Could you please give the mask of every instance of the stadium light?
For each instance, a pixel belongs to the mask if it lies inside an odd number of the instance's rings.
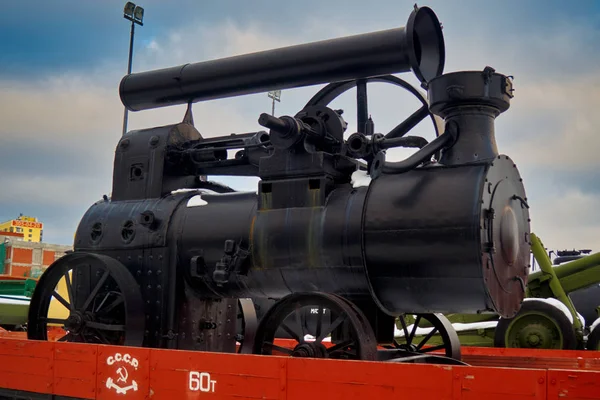
[[[131,2],[126,2],[124,9],[124,18],[131,21],[131,28],[130,39],[129,52],[128,67],[127,74],[131,74],[132,65],[133,47],[135,24],[143,26],[144,9],[136,4]],[[126,107],[124,109],[123,130],[122,134],[125,135],[127,129],[128,111]]]

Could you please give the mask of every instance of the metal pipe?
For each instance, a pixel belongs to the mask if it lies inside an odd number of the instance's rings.
[[[381,168],[381,172],[385,174],[397,174],[406,172],[416,167],[428,159],[435,153],[445,148],[450,146],[456,141],[458,134],[458,129],[456,123],[451,123],[446,126],[446,132],[437,137],[431,142],[427,144],[415,153],[410,156],[406,159],[398,162],[384,162]]]
[[[588,269],[593,268],[600,266],[600,253],[596,253],[574,260],[570,261],[567,263],[554,267],[555,272],[558,278],[562,279],[574,274],[582,272]],[[598,278],[592,282],[582,282],[582,286],[600,282],[600,275],[598,275]]]
[[[385,162],[382,168],[382,172],[388,174],[396,174],[408,171],[414,168],[428,159],[435,153],[448,145],[454,138],[449,134],[442,134],[424,147],[404,160],[397,162]]]
[[[420,81],[427,82],[443,72],[445,60],[445,46],[440,24],[434,12],[429,7],[420,7],[412,12],[405,27],[322,41],[214,60],[127,75],[120,82],[120,96],[123,104],[131,111],[135,111],[262,92],[273,90],[300,87],[402,72],[413,71]]]
[[[128,75],[131,74],[132,66],[133,45],[134,39],[135,22],[132,19],[131,23],[130,40],[129,50],[128,67]],[[128,118],[128,110],[125,106],[124,111],[123,126],[122,135],[125,135],[127,130]]]
[[[574,260],[561,265],[555,266],[550,265],[557,279],[564,281],[563,286],[568,286],[568,289],[564,288],[567,293],[585,288],[594,284],[600,283],[600,253],[596,253]],[[543,270],[532,272],[529,276],[529,280],[539,279],[544,274]]]

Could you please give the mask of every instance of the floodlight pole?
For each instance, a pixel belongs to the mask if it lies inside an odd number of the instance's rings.
[[[127,2],[124,9],[124,18],[131,21],[130,42],[129,47],[128,68],[127,75],[131,74],[132,66],[133,49],[135,26],[136,23],[143,27],[143,19],[144,9],[131,2]],[[127,106],[124,108],[123,129],[122,135],[125,135],[127,131],[128,112]]]
[[[135,23],[132,19],[131,23],[130,40],[129,51],[128,66],[127,75],[131,74],[132,66],[133,47],[134,39]],[[124,107],[123,130],[122,135],[125,135],[127,130],[128,116],[128,111],[127,107]]]
[[[268,97],[272,99],[272,114],[274,117],[275,105],[275,101],[280,102],[281,100],[281,90],[274,90],[268,92]]]

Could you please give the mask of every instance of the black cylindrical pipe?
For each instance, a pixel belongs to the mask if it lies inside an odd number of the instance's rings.
[[[120,83],[120,98],[127,109],[135,111],[262,92],[277,89],[285,89],[408,71],[412,70],[421,82],[427,82],[443,72],[445,60],[445,46],[439,19],[429,7],[420,7],[412,12],[405,27],[281,48],[221,59],[126,75]]]

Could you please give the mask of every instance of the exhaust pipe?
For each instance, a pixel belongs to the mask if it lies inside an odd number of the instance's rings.
[[[439,20],[433,11],[427,7],[413,9],[405,27],[398,28],[269,50],[243,55],[127,75],[120,82],[120,100],[129,111],[136,111],[263,92],[278,89],[285,89],[412,71],[423,84],[442,74],[445,61],[445,45]]]

